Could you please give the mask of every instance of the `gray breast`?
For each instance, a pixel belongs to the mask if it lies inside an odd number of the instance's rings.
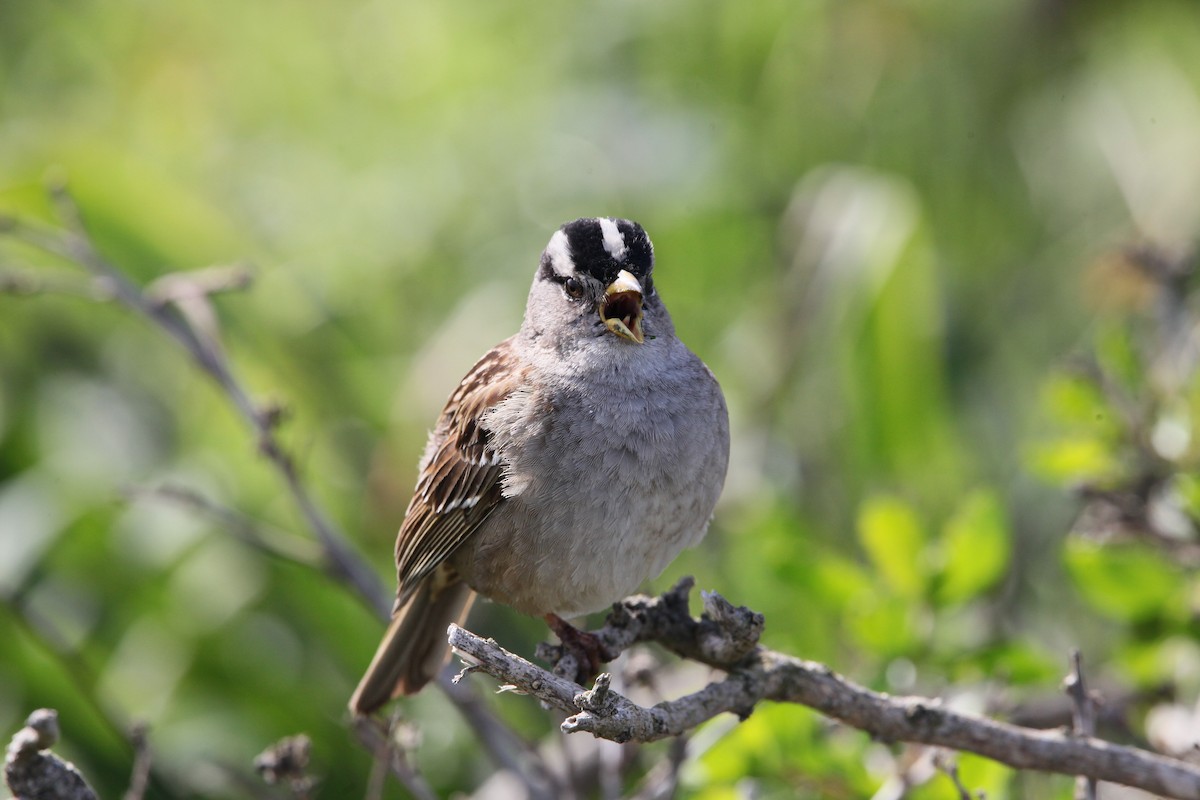
[[[671,369],[597,371],[584,380],[546,381],[541,392],[515,396],[490,413],[486,422],[501,455],[509,464],[503,481],[506,498],[455,561],[467,581],[479,592],[531,614],[559,613],[566,616],[597,610],[635,590],[643,581],[660,573],[683,548],[696,543],[703,535],[723,483],[728,455],[728,420],[719,388],[703,363],[680,345],[683,359],[672,353]]]

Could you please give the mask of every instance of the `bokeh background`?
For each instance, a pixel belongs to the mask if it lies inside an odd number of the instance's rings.
[[[517,328],[539,251],[557,224],[581,215],[621,215],[642,221],[657,245],[658,285],[684,338],[718,374],[730,403],[735,454],[711,535],[651,586],[659,591],[683,574],[767,615],[766,644],[819,661],[881,691],[943,694],[974,710],[1053,707],[1069,646],[1082,646],[1094,679],[1135,694],[1168,684],[1186,723],[1200,680],[1192,574],[1151,546],[1118,552],[1068,535],[1078,505],[1066,486],[1128,477],[1121,427],[1104,398],[1062,370],[1080,352],[1126,358],[1137,393],[1147,290],[1123,254],[1134,245],[1174,259],[1188,254],[1200,227],[1200,11],[1185,0],[1077,3],[1068,0],[534,3],[361,1],[0,2],[0,212],[50,220],[45,175],[66,175],[104,253],[143,284],[169,271],[240,261],[254,265],[254,287],[216,299],[222,339],[239,376],[258,397],[287,407],[284,434],[318,499],[390,585],[392,544],[427,430],[456,381],[485,349]],[[309,534],[229,405],[163,335],[121,309],[52,291],[0,294],[0,731],[13,731],[34,707],[59,709],[69,755],[108,797],[124,790],[131,761],[117,729],[133,719],[149,722],[162,796],[256,796],[251,758],[282,735],[309,733],[322,797],[361,796],[371,763],[346,730],[343,706],[381,631],[372,613],[329,579],[262,554],[184,508],[125,496],[127,488],[177,483],[301,537]],[[738,726],[719,720],[697,736],[682,775],[684,797],[867,797],[906,771],[908,755],[794,707],[770,707]],[[416,760],[439,792],[473,791],[494,769],[445,699],[431,690],[405,706],[422,733]],[[1069,796],[1070,784],[963,758],[963,779],[992,798]],[[540,622],[481,604],[471,626],[528,655],[545,632]],[[1185,479],[1190,463],[1191,373],[1171,385],[1166,453]],[[489,702],[529,739],[555,735],[557,721],[524,698],[502,696]],[[71,267],[4,242],[0,270],[55,282],[75,275]],[[1145,745],[1150,700],[1129,706],[1124,740]],[[955,797],[952,784],[930,772],[905,797]]]

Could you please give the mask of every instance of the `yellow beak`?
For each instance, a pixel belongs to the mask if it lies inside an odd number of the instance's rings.
[[[605,296],[600,304],[599,313],[602,321],[611,332],[625,339],[640,344],[644,342],[642,327],[642,285],[629,271],[621,270],[614,281],[605,289]]]

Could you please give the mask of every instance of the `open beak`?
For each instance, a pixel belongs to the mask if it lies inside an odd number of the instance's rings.
[[[604,297],[599,306],[599,314],[608,330],[620,337],[639,344],[644,342],[642,327],[642,285],[629,271],[621,270],[614,281],[606,288]]]

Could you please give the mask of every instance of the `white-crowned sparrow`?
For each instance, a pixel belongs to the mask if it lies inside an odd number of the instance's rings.
[[[555,619],[600,610],[660,573],[683,548],[697,543],[704,534],[727,472],[729,440],[727,410],[720,387],[708,367],[677,338],[671,318],[653,286],[653,247],[641,225],[624,219],[584,218],[561,226],[541,256],[520,331],[491,350],[468,372],[443,409],[420,462],[420,476],[397,539],[395,552],[399,584],[391,625],[349,704],[356,713],[368,713],[398,694],[414,694],[435,675],[445,658],[447,625],[463,617],[476,592],[528,614]]]

